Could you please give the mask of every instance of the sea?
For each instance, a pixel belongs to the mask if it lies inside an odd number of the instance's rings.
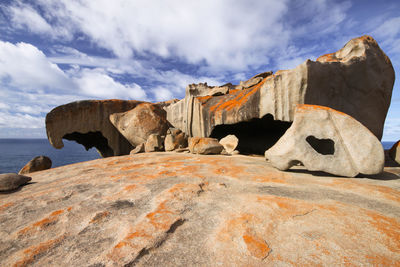
[[[36,156],[44,155],[48,157],[52,160],[52,167],[55,167],[101,158],[97,151],[93,148],[86,151],[83,146],[73,141],[63,140],[64,146],[62,149],[56,149],[52,147],[47,139],[0,139],[0,173],[18,173],[21,168],[29,161]],[[395,142],[382,142],[384,149],[390,149]]]
[[[0,139],[0,173],[18,173],[21,168],[34,157],[42,155],[49,157],[52,161],[52,168],[79,162],[87,161],[100,158],[100,156],[95,148],[89,149],[87,152],[84,147],[76,142],[63,139],[64,147],[61,149],[57,149],[51,146],[47,139]]]

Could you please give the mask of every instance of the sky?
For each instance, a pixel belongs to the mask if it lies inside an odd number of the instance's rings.
[[[152,102],[184,97],[186,84],[206,82],[210,85],[219,85],[229,82],[238,83],[264,71],[293,68],[308,59],[315,60],[318,56],[339,50],[350,39],[367,34],[373,36],[391,60],[396,73],[400,74],[400,4],[399,0],[387,1],[355,0],[351,1],[309,0],[129,0],[32,0],[20,1],[0,0],[0,138],[46,138],[45,116],[54,107],[74,101],[88,99],[132,99]],[[396,81],[393,90],[392,100],[385,124],[383,141],[400,140],[400,82]]]

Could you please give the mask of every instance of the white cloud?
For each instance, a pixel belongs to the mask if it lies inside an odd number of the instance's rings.
[[[35,33],[43,34],[43,33],[47,34],[51,34],[53,31],[52,27],[48,24],[46,20],[35,10],[31,6],[19,3],[15,6],[9,7],[9,12],[11,16],[11,20],[16,27],[21,28],[26,27]]]
[[[49,62],[44,53],[31,44],[23,43],[12,44],[12,43],[0,41],[0,82],[26,91],[37,91],[49,89],[62,90],[69,90],[73,85],[63,71],[55,64]]]
[[[174,98],[173,92],[169,89],[161,87],[157,87],[153,89],[151,89],[152,94],[153,94],[156,101],[164,101],[169,100]]]
[[[138,85],[134,83],[127,85],[125,85],[115,81],[113,78],[108,75],[101,69],[83,69],[79,70],[78,77],[74,78],[75,82],[79,85],[81,93],[87,96],[98,98],[114,98],[118,97],[124,99],[133,99],[142,100],[146,99],[146,94],[144,90]]]

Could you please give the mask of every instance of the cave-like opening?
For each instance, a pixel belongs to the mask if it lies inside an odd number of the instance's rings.
[[[101,132],[97,131],[95,132],[82,133],[76,132],[70,133],[63,136],[64,139],[74,141],[84,146],[86,150],[88,150],[93,147],[95,147],[102,157],[107,157],[114,156],[114,152],[113,149],[108,146],[108,142],[106,138],[103,136]]]
[[[275,120],[271,114],[267,114],[261,118],[256,118],[246,121],[233,124],[229,124],[217,125],[212,131],[210,137],[216,138],[219,140],[228,135],[233,134],[240,140],[236,149],[242,154],[257,154],[262,155],[271,147],[275,144],[291,125],[291,122],[287,122]]]

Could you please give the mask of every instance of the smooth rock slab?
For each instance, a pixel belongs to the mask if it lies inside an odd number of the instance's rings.
[[[32,178],[27,176],[17,174],[13,173],[3,173],[5,174],[0,174],[0,191],[9,191],[17,189],[21,186],[27,183],[32,180]]]
[[[272,165],[281,170],[286,170],[300,162],[309,170],[314,171],[322,171],[337,175],[353,177],[360,173],[367,174],[376,174],[382,172],[384,165],[384,153],[382,145],[379,141],[367,128],[350,116],[330,108],[313,105],[298,105],[295,112],[293,124],[279,140],[275,145],[265,152],[265,157],[270,161]]]
[[[274,168],[261,157],[181,154],[166,152],[159,153],[155,152],[129,156],[113,157],[59,167],[31,174],[35,183],[12,194],[0,194],[0,261],[2,266],[123,266],[127,264],[138,266],[275,266],[295,265],[300,266],[320,265],[331,266],[342,264],[362,266],[397,266],[400,262],[400,191],[399,168],[389,168],[386,172],[371,178],[357,178],[321,177],[304,173],[304,167],[296,167],[296,172],[282,172]]]
[[[52,162],[50,158],[46,156],[37,156],[28,162],[19,172],[19,174],[25,174],[29,173],[43,170],[50,169],[52,165]]]

